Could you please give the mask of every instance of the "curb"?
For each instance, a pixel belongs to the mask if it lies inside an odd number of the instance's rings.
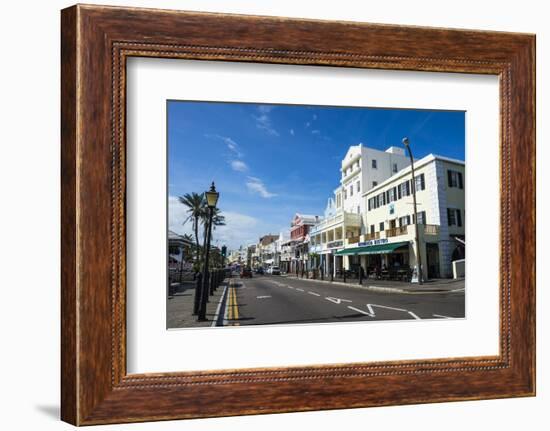
[[[291,276],[285,275],[281,277],[283,277],[292,279],[323,283],[331,285],[337,285],[350,287],[359,289],[368,290],[379,292],[390,293],[396,293],[413,295],[416,294],[427,294],[450,293],[455,290],[437,289],[413,290],[389,287],[375,286],[361,285],[349,283],[337,282],[331,282],[327,280],[323,280],[302,278]]]

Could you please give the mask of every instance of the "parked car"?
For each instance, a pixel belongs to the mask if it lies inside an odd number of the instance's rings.
[[[280,270],[278,266],[273,266],[268,269],[268,273],[272,275],[280,275]]]
[[[258,274],[263,275],[264,273],[264,268],[260,267],[259,267],[255,269],[256,274]]]
[[[240,277],[243,278],[252,278],[252,270],[249,268],[242,268],[241,270]]]

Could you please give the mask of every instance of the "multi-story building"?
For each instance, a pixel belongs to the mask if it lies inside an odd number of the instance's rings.
[[[359,236],[347,237],[344,241],[344,248],[334,253],[334,259],[342,259],[344,268],[354,270],[361,266],[366,273],[383,268],[402,267],[415,268],[417,264],[416,244],[418,240],[424,278],[452,277],[452,262],[464,258],[465,242],[464,212],[465,208],[464,181],[465,163],[461,161],[433,155],[429,155],[414,163],[418,221],[418,238],[416,237],[411,168],[408,166],[362,193],[363,204],[366,209],[362,215],[363,232]]]
[[[362,222],[362,215],[365,211],[363,193],[371,189],[401,170],[409,164],[409,160],[405,155],[403,149],[393,146],[384,151],[373,149],[359,144],[349,148],[345,157],[341,162],[341,177],[339,187],[334,190],[334,197],[329,198],[325,212],[324,219],[313,227],[310,233],[310,248],[314,253],[319,255],[319,259],[312,260],[309,264],[316,267],[321,266],[326,274],[330,271],[338,272],[344,269],[344,259],[335,253],[344,248],[346,241],[358,241],[360,235],[365,232],[365,226]]]
[[[268,267],[273,265],[275,260],[276,250],[276,242],[279,238],[279,235],[268,234],[260,237],[258,245],[259,251],[259,258],[260,266],[264,267]]]
[[[291,259],[289,271],[296,272],[307,266],[308,258],[308,250],[310,235],[309,236],[310,229],[323,219],[317,215],[307,215],[296,213],[291,222],[290,235],[290,240],[286,245],[291,247],[293,256]]]
[[[288,262],[290,262],[291,255],[290,254],[290,247],[285,246],[290,239],[290,230],[280,231],[279,237],[276,241],[275,244],[276,249],[274,261],[274,265],[279,267],[282,271],[283,262],[288,259]]]

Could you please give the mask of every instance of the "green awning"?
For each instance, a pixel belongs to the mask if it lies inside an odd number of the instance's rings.
[[[409,242],[405,241],[406,242],[401,242],[381,244],[369,246],[365,246],[345,249],[339,251],[334,254],[336,255],[356,255],[379,254],[385,254],[390,253],[394,251],[399,248],[403,247],[408,246]]]

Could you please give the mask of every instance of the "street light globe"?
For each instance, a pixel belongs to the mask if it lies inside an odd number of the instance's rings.
[[[409,146],[409,141],[408,137],[404,137],[402,140],[402,142],[405,146]]]
[[[206,199],[207,203],[208,208],[215,208],[219,197],[219,193],[216,191],[214,182],[213,181],[210,190],[205,192]]]

